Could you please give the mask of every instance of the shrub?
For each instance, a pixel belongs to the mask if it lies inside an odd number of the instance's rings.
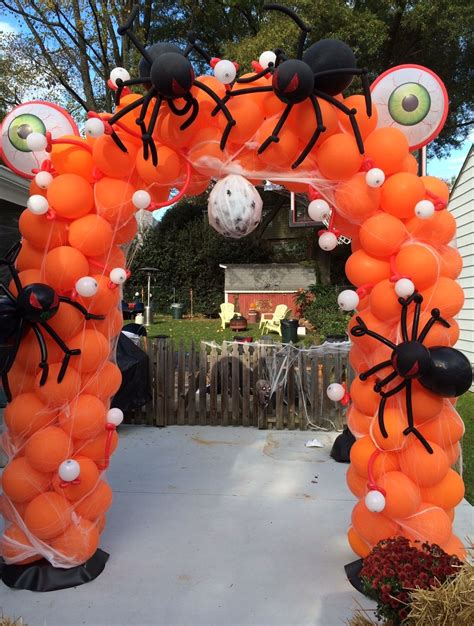
[[[295,297],[295,301],[298,313],[307,320],[314,326],[322,342],[326,339],[328,335],[344,335],[346,332],[347,324],[350,318],[348,314],[343,313],[339,308],[337,302],[338,288],[331,285],[311,285],[308,290],[299,289]]]

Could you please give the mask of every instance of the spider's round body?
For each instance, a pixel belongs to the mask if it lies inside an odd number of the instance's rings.
[[[22,318],[29,322],[46,322],[54,316],[58,310],[60,301],[58,295],[50,286],[40,283],[34,283],[24,287],[19,293],[17,301],[17,306],[18,312]]]
[[[314,79],[312,70],[304,61],[296,59],[292,59],[281,62],[274,70],[272,84],[276,96],[282,101],[287,104],[296,104],[304,101],[312,94],[314,87]]]
[[[429,372],[431,361],[431,356],[428,348],[417,341],[408,341],[398,345],[394,350],[391,357],[392,366],[399,376],[406,379],[417,379]]]
[[[151,80],[151,84],[156,91],[157,95],[170,99],[180,98],[189,93],[194,83],[195,77],[192,65],[189,60],[180,52],[167,51],[160,54],[156,57],[151,66],[149,75]]]
[[[316,74],[323,72],[328,72],[323,76],[316,76],[314,83],[314,88],[333,96],[338,94],[345,90],[351,83],[353,79],[353,74],[334,74],[329,72],[341,69],[357,69],[357,62],[355,56],[351,48],[343,42],[335,39],[323,39],[309,46],[303,56],[303,60],[311,69]]]

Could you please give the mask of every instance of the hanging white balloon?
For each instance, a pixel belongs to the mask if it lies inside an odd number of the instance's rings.
[[[237,239],[246,236],[256,228],[260,222],[263,202],[256,188],[245,178],[239,175],[231,174],[218,181],[210,193],[208,204],[208,217],[210,225],[218,232],[226,237]]]

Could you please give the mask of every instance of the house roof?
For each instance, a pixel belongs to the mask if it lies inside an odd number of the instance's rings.
[[[235,293],[250,291],[257,292],[294,292],[301,288],[307,288],[316,282],[314,269],[302,266],[298,264],[251,264],[245,265],[242,264],[238,265],[227,265],[225,272],[225,291]]]

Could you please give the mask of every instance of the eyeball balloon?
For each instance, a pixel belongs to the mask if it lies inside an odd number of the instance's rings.
[[[325,200],[321,199],[317,199],[310,202],[308,206],[308,214],[310,218],[316,222],[321,222],[328,217],[331,211],[329,204]]]
[[[265,51],[260,55],[259,60],[259,64],[260,64],[262,68],[267,68],[271,63],[274,67],[276,60],[276,54],[272,51]]]
[[[49,204],[47,199],[43,195],[36,194],[29,197],[27,203],[27,207],[33,214],[37,215],[41,215],[46,214],[49,208]]]
[[[341,401],[344,397],[346,392],[342,384],[337,383],[333,383],[328,386],[326,392],[328,398],[333,401],[337,402]]]
[[[239,175],[231,174],[218,181],[210,193],[208,203],[208,217],[210,225],[218,232],[226,237],[237,239],[246,236],[254,230],[260,222],[263,202],[256,188],[245,178]]]
[[[415,285],[411,280],[406,278],[402,278],[397,281],[394,288],[396,293],[398,297],[406,298],[412,295],[415,291]]]
[[[80,473],[80,465],[76,460],[72,459],[67,459],[60,464],[58,471],[59,477],[65,482],[71,482],[75,480],[79,477]]]
[[[111,71],[110,76],[110,82],[115,86],[117,86],[117,79],[120,79],[125,82],[126,81],[130,80],[130,75],[128,71],[124,68],[120,67],[116,67]]]
[[[368,510],[372,512],[382,512],[385,508],[386,501],[384,495],[380,491],[374,490],[370,490],[366,495],[365,500],[365,504]]]
[[[98,289],[98,284],[94,277],[86,276],[81,278],[77,281],[75,285],[75,289],[78,294],[83,297],[92,297],[97,293]]]
[[[86,134],[92,138],[97,138],[103,135],[105,131],[105,126],[102,120],[98,118],[91,118],[86,121],[85,126],[85,130]]]
[[[37,186],[42,189],[47,189],[53,180],[53,177],[51,173],[47,171],[41,171],[36,174],[34,179]]]
[[[116,408],[111,408],[108,412],[106,417],[106,421],[108,424],[112,424],[116,426],[120,425],[122,422],[124,418],[124,414],[123,413],[120,409]]]
[[[338,296],[337,301],[340,309],[346,311],[352,311],[356,309],[359,304],[360,299],[356,291],[352,290],[343,290]]]
[[[132,197],[132,202],[135,207],[140,210],[147,209],[150,205],[152,200],[150,195],[147,191],[143,190],[137,190]]]
[[[326,231],[319,236],[318,243],[320,248],[325,251],[330,251],[336,248],[338,243],[337,236],[333,233],[329,231]]]
[[[381,187],[385,181],[385,175],[382,169],[376,168],[371,168],[366,174],[366,182],[369,187],[376,188]]]
[[[420,219],[430,219],[434,215],[435,211],[435,207],[433,203],[429,200],[420,200],[415,206],[414,212],[416,216]]]
[[[236,69],[235,64],[228,60],[219,60],[214,67],[214,74],[217,80],[224,84],[229,84],[235,79],[236,75]]]
[[[121,285],[125,283],[127,279],[128,276],[126,270],[122,268],[115,268],[113,269],[112,269],[109,275],[111,282],[117,285]]]

